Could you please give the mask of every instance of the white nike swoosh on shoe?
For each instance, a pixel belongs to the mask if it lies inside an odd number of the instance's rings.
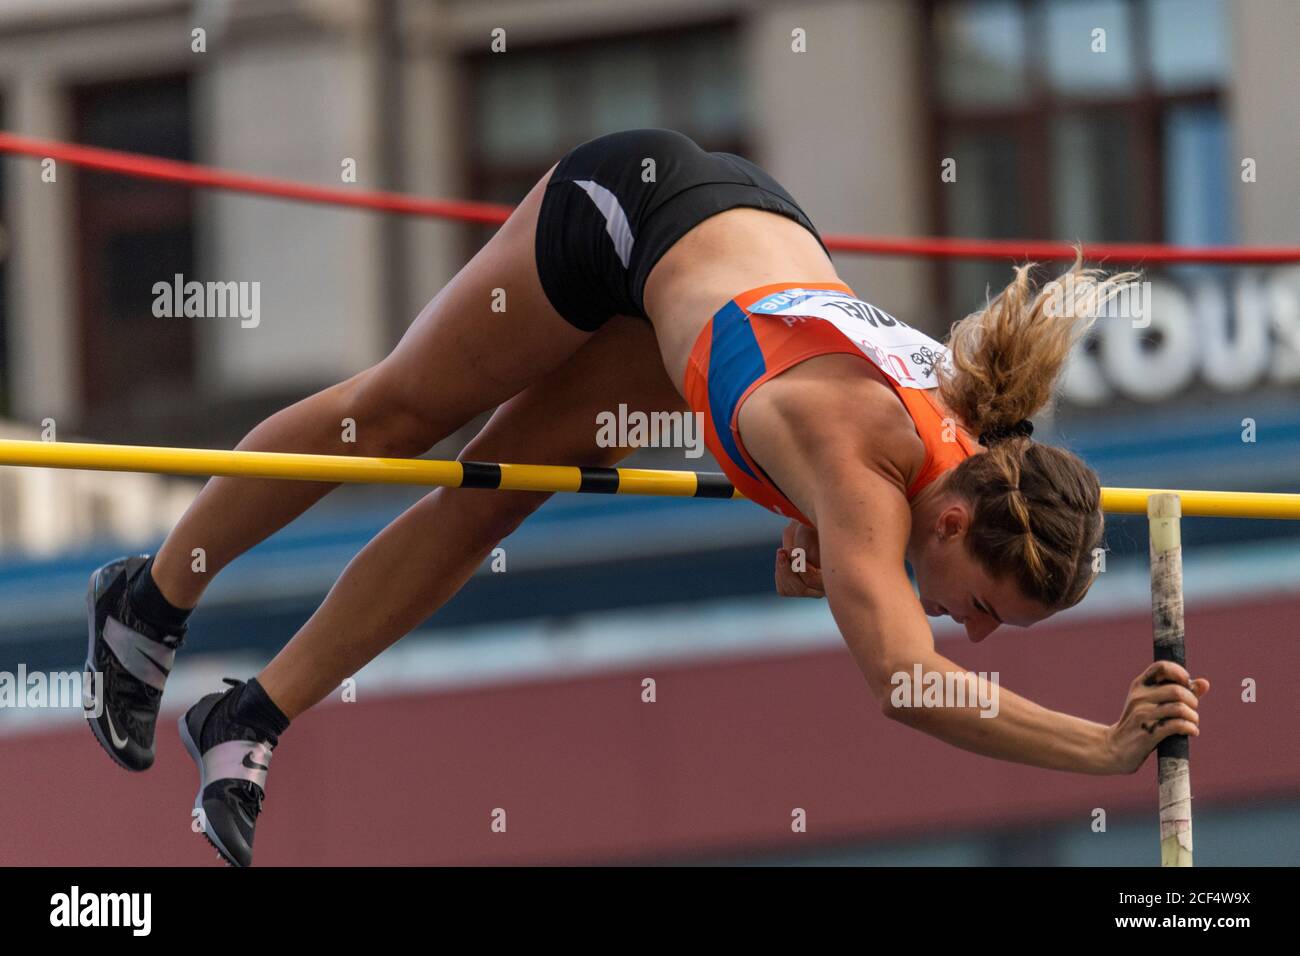
[[[108,725],[111,739],[115,748],[120,750],[126,747],[129,742],[127,738],[119,736],[117,731],[112,721],[110,712],[105,708],[104,715]]]

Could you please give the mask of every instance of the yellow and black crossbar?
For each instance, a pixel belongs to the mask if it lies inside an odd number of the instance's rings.
[[[17,440],[0,440],[0,465],[202,476],[245,477],[349,483],[373,483],[540,492],[563,492],[711,498],[743,498],[724,475],[717,473],[629,468],[613,468],[364,457]],[[1125,488],[1103,488],[1102,508],[1109,513],[1147,514],[1147,499],[1156,494],[1178,494],[1184,516],[1288,519],[1300,519],[1300,494]]]
[[[462,461],[341,456],[309,454],[13,440],[0,440],[0,465],[184,475],[265,478],[350,483],[372,483],[540,492],[563,492],[721,498],[741,497],[723,474],[642,469],[494,463]]]

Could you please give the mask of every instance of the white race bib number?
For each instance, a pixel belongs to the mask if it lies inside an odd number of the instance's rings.
[[[869,303],[835,290],[790,289],[762,298],[748,309],[749,313],[783,317],[788,321],[799,319],[819,319],[833,325],[887,375],[902,387],[928,389],[937,387],[936,367],[949,359],[947,349],[940,343]]]

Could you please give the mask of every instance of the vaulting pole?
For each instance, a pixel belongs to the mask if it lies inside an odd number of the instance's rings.
[[[1169,660],[1185,667],[1184,605],[1180,524],[1181,512],[1179,496],[1174,494],[1156,494],[1148,502],[1154,656],[1156,661]],[[1191,867],[1193,856],[1189,759],[1189,738],[1183,734],[1164,738],[1157,746],[1157,768],[1162,867]]]

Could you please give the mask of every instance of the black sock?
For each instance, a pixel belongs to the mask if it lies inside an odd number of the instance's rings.
[[[252,728],[265,737],[274,745],[289,726],[290,721],[267,694],[255,677],[235,688],[230,705],[230,715],[233,720]]]
[[[151,556],[129,582],[127,594],[132,611],[144,621],[159,630],[169,633],[174,633],[182,630],[193,610],[178,608],[169,603],[158,588],[152,577],[151,570],[155,559]]]

